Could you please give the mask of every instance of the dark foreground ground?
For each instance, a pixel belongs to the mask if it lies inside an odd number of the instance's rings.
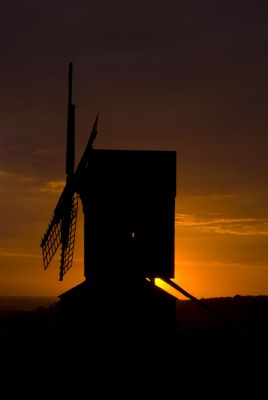
[[[0,318],[1,386],[6,398],[24,397],[33,398],[72,397],[76,399],[121,397],[125,399],[139,397],[172,399],[186,396],[237,399],[247,398],[260,399],[268,395],[268,299],[264,297],[237,297],[233,298],[211,299],[205,301],[212,310],[217,310],[216,315],[190,301],[177,301],[177,327],[174,338],[143,343],[130,333],[118,336],[110,329],[93,338],[80,332],[63,331],[58,325],[58,308],[57,304],[45,308],[41,307],[34,311],[22,312],[2,313]]]

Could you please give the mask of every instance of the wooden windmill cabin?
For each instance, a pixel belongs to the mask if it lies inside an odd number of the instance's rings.
[[[59,296],[61,305],[63,325],[68,329],[77,330],[98,336],[105,333],[119,337],[131,337],[132,335],[147,343],[153,339],[168,340],[175,333],[176,313],[176,298],[155,284],[155,278],[162,278],[167,281],[174,278],[174,242],[176,179],[176,151],[138,150],[114,150],[93,148],[93,142],[97,134],[97,117],[85,151],[76,169],[74,169],[74,107],[70,101],[72,66],[70,62],[69,71],[68,134],[67,138],[66,185],[56,207],[51,221],[41,243],[45,269],[50,262],[57,249],[61,245],[60,281],[72,265],[78,202],[80,197],[84,215],[84,273],[85,281]]]

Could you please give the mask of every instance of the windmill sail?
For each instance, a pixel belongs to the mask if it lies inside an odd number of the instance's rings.
[[[41,242],[41,246],[43,255],[43,261],[45,270],[50,263],[54,255],[61,243],[61,228],[64,212],[65,207],[66,209],[66,201],[69,196],[67,194],[67,190],[69,187],[69,185],[66,185],[61,195],[53,214],[53,216],[50,222]]]
[[[47,268],[60,245],[61,245],[60,278],[62,280],[64,274],[72,267],[73,256],[78,210],[78,202],[79,198],[77,194],[74,193],[65,197],[64,205],[65,207],[56,208],[53,217],[41,242],[42,253],[43,257],[43,264],[45,269]],[[62,211],[61,215],[57,212],[58,208]]]
[[[67,138],[66,161],[66,168],[67,180],[74,175],[75,154],[75,106],[72,102],[72,84],[73,68],[73,64],[69,63],[68,86],[68,103],[67,126]]]
[[[74,245],[78,207],[78,196],[73,192],[74,170],[74,157],[75,135],[75,107],[72,103],[72,77],[73,67],[72,63],[69,63],[68,86],[68,105],[67,128],[67,139],[66,162],[66,184],[58,203],[54,211],[53,217],[41,242],[43,257],[44,268],[47,268],[61,243],[60,281],[65,273],[72,265]]]
[[[59,246],[60,246],[61,240],[61,221],[56,222],[56,220],[55,216],[54,216],[50,223],[46,232],[41,242],[44,269],[46,269],[50,263]]]
[[[76,184],[79,180],[80,180],[83,174],[84,173],[88,163],[90,155],[90,151],[92,150],[92,146],[97,134],[97,128],[99,115],[98,113],[94,122],[93,126],[87,145],[85,150],[76,169],[75,174],[74,180]]]
[[[43,264],[45,269],[47,268],[54,256],[57,250],[61,246],[60,271],[59,280],[63,280],[64,274],[71,268],[73,260],[74,248],[78,210],[78,203],[79,199],[77,182],[79,182],[87,166],[91,149],[97,134],[98,114],[95,120],[90,137],[83,155],[74,173],[75,149],[75,107],[72,103],[72,63],[69,63],[69,73],[68,78],[69,82],[68,91],[68,107],[67,130],[66,170],[66,184],[55,208],[52,218],[42,239],[41,244],[43,259]]]
[[[71,199],[65,214],[63,217],[61,225],[61,237],[62,247],[61,251],[60,272],[60,276],[59,280],[63,280],[64,274],[71,268],[73,260],[74,248],[76,229],[77,218],[78,212],[78,200],[79,200],[78,196],[75,192]]]

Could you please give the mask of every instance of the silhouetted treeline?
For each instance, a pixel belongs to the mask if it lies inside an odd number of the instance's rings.
[[[177,300],[177,320],[180,321],[180,325],[181,329],[190,330],[224,330],[232,328],[233,329],[244,330],[245,332],[262,333],[268,334],[268,296],[242,296],[238,295],[233,297],[221,297],[217,298],[201,299],[201,302],[208,306],[212,311],[216,311],[220,318],[217,318],[211,311],[211,313],[197,304],[190,300]]]
[[[43,330],[54,327],[58,324],[59,318],[59,301],[47,307],[39,306],[35,310],[27,311],[19,311],[15,309],[7,310],[0,310],[0,335],[14,335],[25,334],[39,330]]]
[[[241,329],[248,332],[268,334],[268,296],[237,296],[231,297],[224,297],[204,299],[199,300],[206,305],[213,311],[224,318],[217,318],[213,312],[212,313],[190,300],[178,300],[176,309],[177,331],[188,331],[192,330],[199,331],[225,331],[230,329],[229,320],[233,328]],[[57,301],[49,306],[39,306],[35,310],[25,311],[19,311],[15,309],[0,309],[0,335],[25,333],[32,330],[39,330],[53,327],[57,325],[59,320],[59,302]]]

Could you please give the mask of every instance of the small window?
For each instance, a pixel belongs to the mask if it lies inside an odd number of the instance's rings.
[[[132,238],[135,238],[135,232],[132,232],[131,235]]]

